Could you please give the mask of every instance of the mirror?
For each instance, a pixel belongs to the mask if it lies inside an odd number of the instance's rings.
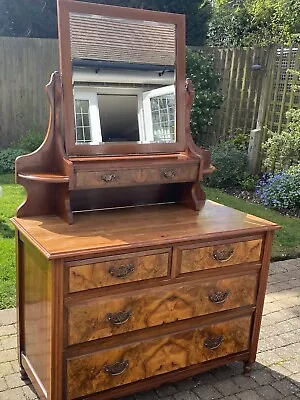
[[[184,128],[184,111],[180,118],[178,111],[178,94],[184,91],[184,70],[185,60],[178,60],[179,48],[184,49],[184,34],[181,41],[178,40],[179,32],[184,33],[184,16],[143,10],[69,1],[59,0],[59,12],[60,18],[59,31],[61,64],[65,95],[64,104],[66,111],[67,126],[66,145],[69,154],[106,154],[110,152],[127,153],[166,151],[160,145],[168,145],[175,150],[179,149],[180,137],[178,127]],[[64,40],[67,34],[70,40]]]
[[[158,23],[149,21],[139,21],[92,15],[70,13],[70,20],[73,92],[75,117],[75,138],[76,144],[84,144],[97,145],[108,142],[169,143],[176,142],[175,122],[176,118],[175,91],[175,60],[176,56],[175,25]]]

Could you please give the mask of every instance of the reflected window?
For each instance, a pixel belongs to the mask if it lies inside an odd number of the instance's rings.
[[[87,100],[80,100],[76,99],[75,102],[75,111],[76,127],[75,125],[76,131],[76,141],[78,144],[82,143],[84,144],[89,143],[92,141],[91,136],[90,121],[89,114],[89,101]]]

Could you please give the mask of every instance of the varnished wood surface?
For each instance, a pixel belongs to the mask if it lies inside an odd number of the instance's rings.
[[[49,258],[55,258],[73,256],[84,256],[95,253],[149,246],[165,245],[195,240],[207,240],[252,234],[280,228],[277,224],[243,213],[211,201],[207,201],[199,213],[179,205],[163,205],[159,206],[109,210],[98,212],[79,214],[75,215],[75,225],[67,226],[60,218],[53,216],[22,218],[13,218],[12,221],[20,231],[24,234]]]
[[[220,267],[253,262],[257,262],[261,259],[262,245],[262,239],[257,239],[255,240],[238,242],[236,243],[222,244],[211,246],[196,248],[191,245],[186,247],[182,246],[181,250],[178,249],[174,250],[179,252],[178,258],[179,264],[179,269],[180,273],[185,273],[198,271],[213,268],[220,268]]]
[[[249,345],[249,340],[251,317],[249,316],[211,326],[180,332],[124,347],[120,346],[112,349],[87,355],[83,357],[74,358],[67,361],[67,373],[68,399],[74,399],[111,388],[159,375],[213,359],[247,350]],[[109,370],[119,374],[112,376]]]
[[[185,283],[174,285],[169,285],[164,288],[154,288],[149,291],[142,290],[109,297],[97,298],[68,305],[68,341],[70,345],[89,341],[145,328],[151,327],[208,314],[255,304],[256,303],[257,281],[257,274],[252,274],[231,278],[203,280],[196,281],[192,283]]]
[[[69,273],[69,292],[83,291],[89,289],[109,286],[150,279],[167,276],[169,271],[170,249],[166,248],[161,250],[138,253],[129,253],[124,256],[117,256],[107,257],[95,263],[79,266],[71,267]]]

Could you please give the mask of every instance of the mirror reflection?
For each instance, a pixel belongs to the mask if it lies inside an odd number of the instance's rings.
[[[85,144],[96,145],[109,142],[170,143],[176,142],[176,132],[175,59],[175,25],[142,21],[124,20],[92,15],[71,14],[70,19],[75,127],[76,145]]]

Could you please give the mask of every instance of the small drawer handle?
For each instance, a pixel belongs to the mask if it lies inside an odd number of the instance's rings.
[[[110,365],[105,365],[104,367],[104,371],[112,376],[117,376],[122,374],[127,370],[129,366],[129,362],[126,360],[122,360]]]
[[[214,249],[212,255],[213,259],[217,260],[218,261],[227,261],[233,256],[234,252],[234,247],[230,246],[226,246],[220,249]]]
[[[224,336],[222,334],[221,336],[213,337],[206,339],[204,343],[204,346],[211,350],[217,349],[221,345],[224,340]]]
[[[135,271],[135,268],[133,264],[128,264],[130,265],[126,265],[118,267],[110,267],[109,270],[110,275],[114,277],[114,278],[125,279]]]
[[[176,177],[176,171],[174,170],[167,170],[163,172],[163,176],[168,179],[172,179]]]
[[[101,178],[104,182],[108,183],[113,181],[117,179],[117,175],[113,174],[104,174],[106,175],[102,175]]]
[[[131,315],[131,311],[129,310],[127,311],[125,310],[114,313],[108,313],[107,316],[107,320],[113,325],[121,325],[125,323],[130,319]]]
[[[209,300],[213,303],[217,304],[221,304],[225,302],[230,293],[228,289],[227,291],[219,291],[212,293],[209,294]]]

